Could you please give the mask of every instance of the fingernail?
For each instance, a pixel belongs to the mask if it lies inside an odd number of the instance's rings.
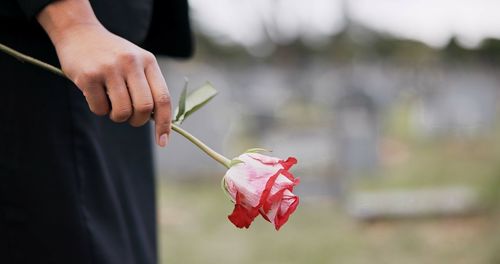
[[[159,144],[161,147],[165,147],[167,145],[168,141],[168,135],[166,134],[164,134],[160,136],[159,140]]]

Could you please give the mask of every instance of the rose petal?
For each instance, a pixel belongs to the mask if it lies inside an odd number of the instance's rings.
[[[269,178],[269,179],[267,182],[260,198],[259,204],[257,208],[261,208],[259,207],[264,206],[268,203],[268,198],[270,195],[274,185],[275,185],[276,180],[280,175],[283,170],[281,170],[276,173],[276,174]],[[266,208],[264,208],[264,211],[266,211]]]
[[[284,196],[282,200],[280,205],[280,209],[277,214],[274,222],[276,230],[278,230],[288,221],[289,217],[296,209],[299,203],[299,197],[288,191],[285,191]]]
[[[284,168],[284,169],[288,171],[293,165],[297,164],[297,159],[293,157],[289,157],[286,161],[281,161],[280,163]]]
[[[293,188],[296,184],[296,179],[291,180],[287,177],[285,175],[287,172],[283,170],[281,170],[279,175],[274,183],[270,194],[273,195],[280,191],[285,190],[283,189],[288,189],[293,192]]]
[[[261,199],[264,188],[271,177],[277,173],[283,167],[278,163],[274,166],[270,166],[264,165],[257,160],[252,158],[247,153],[237,157],[244,162],[231,167],[226,173],[225,177],[227,184],[229,193],[230,193],[233,199],[235,199],[236,193],[239,192],[243,193],[248,200],[248,204],[253,207],[257,207]]]
[[[282,198],[277,201],[273,203],[269,211],[266,213],[263,212],[263,209],[260,210],[261,215],[268,221],[275,225],[276,230],[278,230],[288,221],[289,217],[296,209],[299,203],[299,197],[287,190],[282,193]]]
[[[240,157],[243,156],[249,157],[253,159],[257,160],[261,163],[265,165],[275,165],[279,164],[282,160],[278,158],[268,156],[258,153],[248,153],[240,156]]]
[[[239,228],[244,228],[242,227],[248,228],[259,213],[257,209],[253,208],[249,208],[249,209],[242,204],[243,196],[242,194],[238,193],[237,195],[235,207],[231,215],[228,216],[228,218],[235,226]]]

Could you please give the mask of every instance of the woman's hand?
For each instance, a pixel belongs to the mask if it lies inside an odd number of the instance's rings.
[[[149,119],[154,110],[157,144],[165,147],[170,133],[171,115],[171,107],[169,91],[156,60],[153,54],[120,37],[109,32],[99,23],[94,14],[88,1],[82,0],[60,0],[50,4],[42,10],[38,16],[38,20],[47,32],[56,48],[63,72],[70,78],[83,93],[92,112],[98,115],[108,115],[114,122],[123,122],[127,121],[133,126],[143,126]]]

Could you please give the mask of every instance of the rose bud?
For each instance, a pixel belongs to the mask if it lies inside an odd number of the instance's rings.
[[[228,193],[235,204],[234,211],[228,217],[231,222],[239,228],[248,228],[252,222],[259,213],[268,221],[275,225],[276,230],[286,223],[289,217],[296,209],[299,203],[299,197],[292,193],[294,187],[299,183],[299,179],[294,177],[288,170],[298,161],[295,158],[291,157],[286,160],[282,160],[256,153],[246,153],[241,155],[236,159],[240,162],[232,166],[226,173],[224,177]]]

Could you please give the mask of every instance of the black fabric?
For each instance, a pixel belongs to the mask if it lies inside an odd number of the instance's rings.
[[[30,18],[34,16],[39,13],[39,11],[43,9],[46,5],[54,1],[55,0],[17,0],[19,6],[23,12],[26,17]]]
[[[147,34],[152,14],[153,4],[153,0],[90,0],[94,12],[99,20],[108,30],[129,40],[137,44],[143,42]],[[165,24],[164,30],[164,34],[170,34],[171,28]]]
[[[125,124],[114,124],[105,117],[97,117],[91,113],[80,91],[71,82],[28,64],[23,64],[1,52],[0,62],[0,263],[61,263],[152,264],[157,262],[156,243],[156,225],[154,184],[149,126],[133,128]],[[4,43],[55,65],[57,60],[54,50],[47,38],[27,36],[23,33],[1,32],[0,42]]]
[[[127,124],[114,124],[106,117],[97,117],[91,113],[80,91],[69,81],[29,64],[22,63],[0,51],[0,263],[113,264],[157,264],[157,240],[154,180],[151,147],[151,130],[149,126],[134,129]],[[160,4],[152,13],[151,2],[134,0],[95,0],[92,4],[99,19],[113,32],[137,43],[141,43],[147,35],[147,46],[172,56],[188,56],[192,49],[187,12],[186,0],[170,0],[171,5]],[[46,0],[5,0],[0,3],[0,42],[59,67],[55,51],[46,34],[32,17]]]
[[[155,0],[150,29],[144,43],[144,48],[156,54],[165,55],[181,58],[186,58],[192,56],[194,49],[194,43],[189,23],[188,8],[188,3],[184,0]],[[165,34],[165,30],[166,28],[170,29],[169,34]]]
[[[188,0],[89,0],[97,17],[100,21],[108,30],[137,44],[144,43],[144,47],[155,54],[181,58],[186,58],[191,56],[193,52],[193,42],[189,20]],[[54,0],[2,0],[0,3],[0,24],[15,24],[18,29],[31,31],[36,28],[39,32],[41,30],[35,21],[35,17],[41,9]]]
[[[135,43],[141,43],[145,38],[148,32],[149,24],[151,19],[153,6],[153,0],[90,0],[94,12],[99,20],[108,30],[129,40]],[[35,16],[48,4],[55,0],[4,0],[0,17],[6,19],[14,20],[21,26],[31,25],[35,22]]]
[[[20,6],[20,2],[15,0],[0,0],[0,18],[19,19],[21,18],[30,19],[37,13],[46,5],[47,5],[49,0],[45,1],[35,0],[39,4],[37,9],[34,5],[23,10],[24,9]],[[34,10],[33,12],[28,12],[30,11],[27,9]],[[38,9],[38,11],[34,11],[37,10]]]

